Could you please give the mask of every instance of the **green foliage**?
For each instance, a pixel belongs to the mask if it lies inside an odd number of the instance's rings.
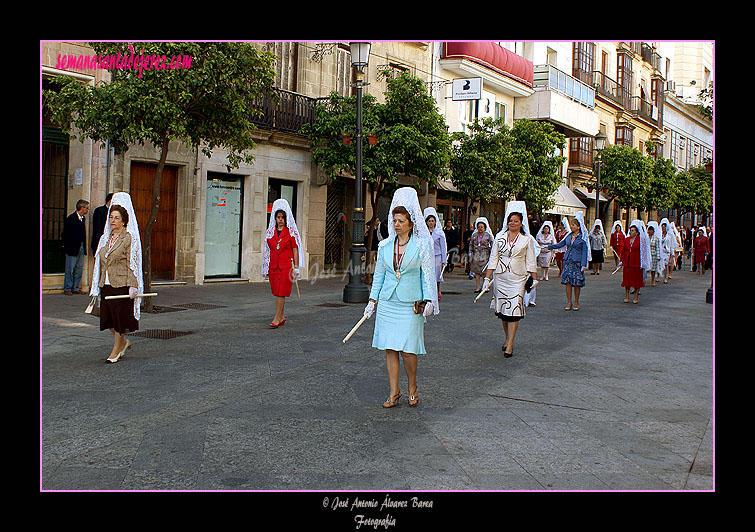
[[[513,139],[512,146],[513,153],[512,158],[518,162],[517,167],[524,179],[522,186],[515,194],[515,198],[527,202],[529,214],[540,213],[554,205],[555,201],[552,197],[562,182],[560,169],[566,160],[565,156],[555,155],[556,151],[565,149],[565,135],[556,132],[552,124],[548,122],[527,120],[517,120],[509,133]]]
[[[469,125],[469,133],[456,132],[451,135],[453,143],[453,153],[450,161],[451,181],[460,192],[472,198],[487,202],[500,197],[507,197],[520,187],[523,180],[514,167],[514,161],[508,148],[511,140],[508,134],[509,129],[501,119],[485,118],[481,120],[477,119]]]
[[[630,207],[641,208],[645,207],[653,169],[652,159],[642,155],[638,149],[620,145],[609,145],[602,151],[601,176],[601,186],[609,189],[614,198],[618,203],[626,208]]]
[[[565,137],[555,131],[550,123],[527,120],[517,120],[512,128],[508,128],[501,119],[484,118],[473,122],[469,127],[469,133],[459,132],[453,134],[452,138],[455,142],[453,155],[450,165],[453,183],[461,192],[473,198],[488,202],[498,198],[511,199],[516,198],[527,202],[531,213],[537,213],[552,206],[553,202],[550,198],[561,183],[560,168],[566,158],[554,153],[565,146]]]
[[[682,172],[676,175],[677,192],[675,199],[674,207],[683,211],[702,213],[708,213],[712,212],[713,202],[713,191],[712,174],[710,174],[702,167],[694,167],[689,170]]]
[[[672,160],[668,159],[660,158],[657,161],[650,158],[653,166],[648,185],[644,206],[648,210],[662,210],[672,208],[677,195],[676,170]]]
[[[213,149],[223,146],[229,153],[229,169],[243,161],[251,163],[254,159],[247,151],[254,148],[251,102],[274,83],[273,54],[260,51],[245,43],[174,42],[138,43],[90,43],[97,56],[114,55],[142,57],[165,56],[168,63],[176,56],[191,56],[190,68],[111,68],[111,82],[88,86],[64,76],[57,78],[58,91],[45,91],[44,100],[54,120],[68,132],[75,127],[81,137],[88,137],[103,143],[108,139],[124,150],[131,144],[150,142],[158,148],[173,140],[179,140],[191,146],[201,145],[204,153],[209,157]]]
[[[624,207],[651,210],[677,209],[682,211],[704,213],[711,212],[713,195],[712,175],[706,172],[703,167],[696,167],[684,172],[677,172],[672,160],[660,158],[656,161],[652,157],[644,156],[636,149],[623,146],[608,146],[602,153],[603,162],[601,166],[601,186],[608,188],[612,197]]]
[[[374,96],[367,94],[363,95],[363,133],[376,132],[380,138],[374,147],[363,141],[363,161],[362,176],[379,192],[385,186],[395,185],[402,174],[415,176],[433,185],[447,172],[447,166],[450,155],[450,143],[443,116],[438,112],[432,97],[428,95],[423,81],[407,73],[403,73],[394,78],[389,78],[385,104],[380,104]],[[306,125],[301,131],[311,140],[312,158],[330,177],[335,178],[345,173],[356,174],[356,159],[354,145],[344,145],[341,134],[354,135],[356,125],[356,97],[342,97],[333,91],[325,104],[316,107],[314,123]]]

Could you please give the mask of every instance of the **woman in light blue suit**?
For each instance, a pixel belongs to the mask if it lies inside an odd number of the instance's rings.
[[[409,406],[416,406],[418,402],[417,382],[417,355],[426,353],[424,342],[424,329],[425,317],[438,312],[433,246],[414,188],[406,187],[397,191],[394,197],[389,218],[389,237],[380,241],[369,302],[365,309],[368,318],[375,312],[376,316],[372,347],[386,351],[386,363],[390,386],[390,396],[382,405],[386,408],[396,406],[402,394],[399,388],[400,353],[408,379]]]

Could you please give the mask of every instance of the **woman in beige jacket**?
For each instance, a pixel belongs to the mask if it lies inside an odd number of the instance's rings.
[[[94,277],[91,295],[101,295],[100,312],[100,330],[110,329],[114,336],[114,346],[107,360],[111,363],[117,363],[131,345],[124,335],[139,329],[139,303],[135,298],[143,290],[141,280],[141,245],[129,194],[115,193],[108,216],[108,223],[100,240],[95,259]],[[106,297],[116,295],[128,295],[128,298],[110,299]]]

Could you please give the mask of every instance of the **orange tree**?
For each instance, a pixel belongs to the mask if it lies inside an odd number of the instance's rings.
[[[276,57],[272,54],[257,50],[248,43],[170,42],[110,42],[106,43],[90,43],[98,57],[123,57],[122,61],[105,62],[111,77],[109,82],[92,86],[84,85],[69,77],[61,76],[54,79],[53,90],[45,91],[44,101],[52,117],[65,131],[103,144],[109,139],[114,146],[126,151],[129,145],[151,143],[160,153],[153,185],[153,204],[144,231],[144,291],[151,289],[151,231],[160,206],[160,187],[163,169],[172,142],[182,142],[191,147],[198,147],[209,157],[215,148],[227,150],[228,169],[237,167],[241,162],[252,163],[254,158],[250,151],[256,146],[251,134],[255,127],[252,120],[257,112],[250,104],[273,85],[275,73],[271,66]],[[146,305],[148,312],[152,308],[149,299]]]

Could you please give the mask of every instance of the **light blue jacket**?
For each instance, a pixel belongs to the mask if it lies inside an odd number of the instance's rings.
[[[379,245],[372,287],[369,298],[377,301],[389,299],[394,293],[400,302],[411,303],[421,300],[427,300],[432,301],[433,287],[428,286],[423,275],[421,264],[420,251],[413,236],[407,245],[405,254],[400,267],[401,279],[396,279],[393,265],[394,243],[394,238],[387,238],[381,241]]]

